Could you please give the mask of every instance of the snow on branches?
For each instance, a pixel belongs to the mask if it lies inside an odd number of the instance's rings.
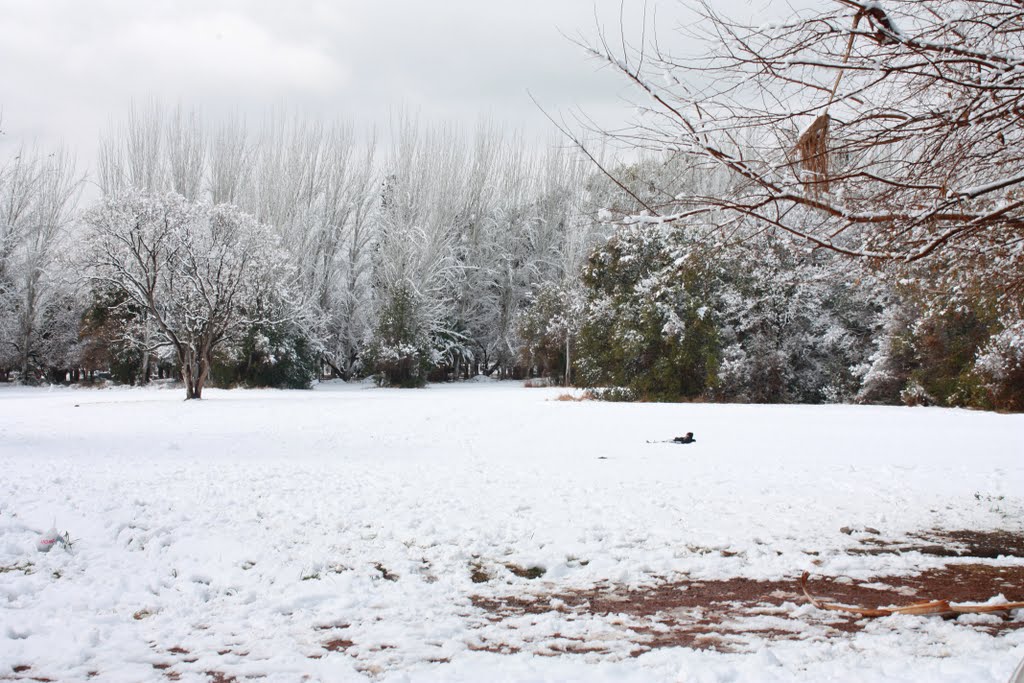
[[[605,40],[590,50],[630,80],[643,94],[645,116],[621,139],[634,147],[682,152],[728,170],[737,180],[728,194],[682,196],[654,209],[664,215],[704,213],[716,220],[786,233],[813,246],[897,267],[944,297],[969,289],[993,296],[1003,308],[1019,308],[1024,281],[1024,16],[1019,4],[990,0],[951,2],[943,0],[834,0],[832,8],[800,14],[781,24],[758,27],[730,21],[704,1],[692,36],[705,41],[707,53],[698,58],[682,58],[662,51],[657,41],[618,51]]]
[[[115,291],[123,297],[123,305],[137,310],[133,325],[125,327],[126,341],[147,351],[170,346],[178,358],[186,388],[186,398],[199,398],[212,365],[214,351],[235,341],[251,327],[300,314],[293,306],[285,305],[291,276],[284,253],[268,227],[235,207],[192,202],[175,193],[159,194],[128,192],[118,198],[108,198],[86,214],[91,267],[89,275],[100,288]]]

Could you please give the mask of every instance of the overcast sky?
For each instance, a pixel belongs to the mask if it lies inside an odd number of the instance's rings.
[[[389,112],[401,107],[418,111],[425,120],[470,123],[484,115],[533,135],[543,135],[552,129],[527,96],[527,89],[555,113],[579,106],[604,121],[614,120],[625,87],[622,81],[593,61],[561,34],[594,36],[597,23],[618,31],[620,0],[311,0],[282,2],[265,0],[0,0],[0,102],[4,153],[24,139],[50,145],[61,139],[78,152],[81,166],[92,166],[97,137],[110,121],[124,118],[130,102],[156,97],[164,103],[197,106],[214,118],[234,109],[255,120],[272,105],[326,119],[338,117],[364,124],[385,122]],[[624,0],[627,32],[639,27],[644,0]],[[722,3],[742,13],[756,13],[766,0],[730,0]],[[673,17],[675,0],[648,0],[649,10]]]

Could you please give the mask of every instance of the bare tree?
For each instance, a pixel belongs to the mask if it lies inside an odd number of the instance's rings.
[[[65,297],[66,283],[60,270],[59,256],[75,211],[82,181],[76,174],[74,159],[63,149],[46,155],[37,150],[23,147],[10,164],[0,169],[0,315],[5,321],[0,327],[0,366],[17,366],[24,382],[29,380],[35,367],[45,361],[39,352],[44,320],[53,320],[49,310]]]
[[[784,232],[815,247],[898,267],[906,274],[918,263],[929,285],[946,294],[977,285],[1013,307],[1024,287],[1024,74],[1024,7],[1006,0],[833,0],[832,9],[801,13],[772,25],[743,25],[721,16],[708,1],[698,4],[699,19],[685,37],[701,41],[707,52],[696,58],[677,57],[660,48],[656,24],[638,46],[614,45],[603,38],[589,50],[632,82],[644,98],[636,125],[617,138],[633,147],[693,156],[694,160],[727,169],[734,179],[728,191],[712,195],[686,194],[651,207],[652,219],[707,221],[719,227],[742,225]]]
[[[180,194],[192,202],[204,197],[207,166],[206,153],[207,148],[204,127],[197,111],[184,112],[179,104],[175,109],[167,121],[165,139],[166,169],[165,173],[170,190]]]
[[[377,230],[373,268],[374,290],[376,301],[376,332],[371,343],[378,364],[390,367],[387,373],[393,383],[422,382],[429,367],[452,362],[451,355],[461,343],[461,334],[453,325],[454,300],[459,270],[455,252],[463,196],[466,154],[462,141],[451,128],[435,127],[424,129],[413,119],[403,118],[396,126],[376,223]]]
[[[326,341],[327,361],[345,378],[351,377],[361,344],[370,330],[370,282],[372,230],[371,220],[378,198],[376,185],[378,181],[375,165],[376,142],[373,136],[359,150],[352,127],[338,125],[333,128],[328,139],[328,155],[324,193],[318,218],[314,225],[310,254],[315,275],[317,304],[324,315],[328,330]]]
[[[167,177],[165,173],[165,153],[164,112],[158,102],[152,101],[141,107],[132,103],[126,122],[117,126],[112,125],[101,137],[98,156],[97,177],[101,189],[105,195],[110,196],[131,190],[159,192],[167,190]]]
[[[208,139],[209,149],[206,156],[209,164],[209,180],[211,201],[216,204],[227,203],[241,206],[247,203],[250,197],[255,153],[255,146],[249,138],[245,122],[236,115],[220,124]]]

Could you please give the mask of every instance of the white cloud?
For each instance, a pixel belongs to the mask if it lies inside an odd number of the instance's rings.
[[[345,117],[360,122],[381,121],[390,109],[407,106],[429,118],[472,122],[482,113],[532,133],[552,130],[527,96],[528,88],[551,110],[563,110],[577,104],[608,119],[624,86],[611,72],[601,71],[561,34],[594,33],[596,20],[617,33],[620,0],[520,0],[511,3],[482,0],[301,0],[293,2],[262,0],[188,0],[131,2],[127,0],[0,0],[0,73],[4,74],[0,100],[7,145],[17,138],[38,137],[43,144],[61,137],[80,150],[83,163],[90,164],[98,133],[112,119],[122,119],[130,101],[153,97],[213,111],[238,110],[253,117],[272,105],[323,117]],[[637,30],[645,0],[625,0],[626,32]],[[674,0],[648,0],[652,8],[675,6]]]

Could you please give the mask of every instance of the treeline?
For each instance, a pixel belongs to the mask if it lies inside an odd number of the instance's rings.
[[[606,215],[623,217],[613,234],[592,253],[573,289],[558,287],[541,291],[524,317],[526,349],[543,359],[539,367],[564,368],[567,349],[573,349],[574,382],[609,400],[686,400],[773,403],[859,403],[959,406],[1024,411],[1024,326],[1014,299],[997,287],[938,287],[946,272],[928,264],[911,268],[899,264],[867,262],[794,241],[766,228],[712,214],[674,220],[650,216],[643,207],[673,202],[679,195],[728,196],[743,181],[712,165],[701,165],[691,157],[667,154],[611,170],[625,185],[606,206]],[[574,302],[568,315],[556,307],[563,301]]]
[[[940,305],[909,284],[893,284],[886,275],[853,268],[848,260],[826,251],[811,252],[771,237],[751,238],[742,248],[724,249],[695,239],[685,228],[672,225],[636,225],[624,227],[594,253],[583,275],[584,299],[579,317],[576,383],[599,388],[599,395],[612,400],[695,400],[770,403],[865,403],[980,407],[1005,410],[1024,410],[1024,365],[1020,323],[1010,324],[985,297],[964,297]]]
[[[763,230],[745,233],[713,220],[654,219],[641,208],[684,192],[727,192],[728,177],[667,153],[601,172],[569,149],[541,148],[484,123],[471,135],[401,117],[383,139],[278,113],[253,129],[240,119],[211,124],[192,111],[136,108],[103,138],[95,176],[104,198],[81,213],[76,206],[82,180],[68,157],[23,150],[0,170],[0,379],[61,382],[109,376],[120,383],[143,383],[159,377],[183,378],[189,397],[200,397],[203,384],[304,387],[317,377],[374,378],[383,385],[408,386],[487,375],[504,378],[540,377],[600,389],[603,397],[636,400],[919,403],[1024,409],[1024,327],[982,291],[938,299],[925,287],[928,277],[899,280],[824,250],[808,251]]]
[[[629,395],[687,394],[714,399],[900,401],[1024,410],[1024,179],[1021,152],[1024,147],[1024,73],[1011,68],[1024,42],[1024,15],[996,0],[952,4],[938,0],[889,0],[884,3],[832,2],[768,23],[731,17],[709,8],[673,20],[644,15],[638,38],[601,36],[588,47],[592,57],[620,75],[636,108],[631,122],[605,133],[627,149],[669,151],[668,163],[640,171],[612,172],[631,192],[624,217],[685,227],[685,235],[661,235],[659,244],[643,244],[648,235],[623,234],[594,260],[586,279],[601,292],[592,300],[634,319],[622,333],[630,351],[594,362],[592,382],[630,386]],[[666,357],[673,368],[689,367],[685,386],[666,382]],[[702,179],[677,180],[695,168],[715,169]],[[640,273],[629,259],[642,250],[644,265]],[[630,182],[637,174],[650,185]]]
[[[26,214],[8,219],[3,260],[4,325],[0,363],[7,377],[14,370],[25,381],[56,381],[109,371],[118,382],[133,383],[180,374],[185,346],[208,366],[198,370],[222,385],[306,386],[320,374],[348,379],[374,375],[383,383],[405,386],[483,374],[500,377],[528,376],[517,324],[535,292],[545,285],[575,279],[588,253],[608,229],[593,217],[604,200],[587,164],[575,153],[552,144],[544,148],[485,123],[470,135],[399,116],[384,139],[358,135],[351,125],[327,125],[275,112],[254,129],[239,119],[211,125],[194,112],[153,106],[132,110],[126,120],[103,135],[95,178],[104,196],[96,208],[61,215],[40,239],[35,218]],[[230,330],[214,334],[212,302],[199,306],[213,280],[179,257],[200,239],[209,250],[231,250],[209,223],[195,220],[201,206],[232,205],[262,226],[279,263],[273,285],[280,305],[273,311],[266,300],[234,299]],[[50,201],[32,194],[9,173],[0,186],[6,205]],[[45,242],[38,258],[30,242],[38,238]],[[41,274],[34,285],[26,279],[29,272]],[[70,163],[60,172],[74,178]]]

